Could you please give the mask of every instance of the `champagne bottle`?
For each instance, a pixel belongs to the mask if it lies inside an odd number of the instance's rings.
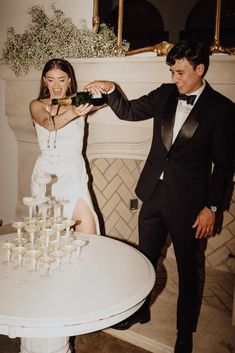
[[[99,96],[95,96],[90,92],[77,92],[77,93],[71,96],[66,97],[58,99],[52,99],[52,105],[70,105],[79,106],[79,105],[88,103],[93,105],[95,106],[99,106],[104,104],[107,103],[107,98],[105,94],[100,94]]]

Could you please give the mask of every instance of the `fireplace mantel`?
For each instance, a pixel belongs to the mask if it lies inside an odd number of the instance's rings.
[[[115,235],[133,243],[137,242],[138,237],[137,222],[138,212],[129,210],[128,205],[131,198],[135,198],[134,189],[141,167],[142,167],[150,146],[152,134],[152,120],[141,122],[127,122],[119,120],[112,112],[108,106],[97,111],[88,117],[88,135],[86,152],[90,165],[93,178],[93,186],[101,212],[104,217],[107,234]],[[24,77],[18,78],[4,65],[0,65],[0,78],[5,81],[5,112],[10,128],[14,133],[17,145],[18,173],[16,183],[18,187],[16,214],[17,218],[25,214],[25,208],[22,204],[22,197],[30,194],[30,180],[32,169],[39,152],[34,129],[29,112],[29,102],[38,95],[40,76],[40,72],[32,71]],[[142,55],[122,58],[88,59],[74,59],[70,60],[75,70],[78,81],[79,90],[82,90],[86,83],[95,80],[104,79],[114,81],[119,84],[129,98],[136,98],[157,87],[162,83],[171,82],[169,68],[165,63],[165,57],[157,57],[153,52]],[[234,266],[227,254],[234,250],[234,224],[235,210],[233,201],[230,212],[225,213],[223,236],[210,239],[207,249],[207,265],[211,267],[224,270],[233,271]],[[235,57],[226,55],[213,55],[211,59],[210,67],[206,78],[212,86],[235,102]],[[121,174],[113,174],[114,166],[121,167]],[[118,184],[121,179],[125,179],[123,184]],[[8,160],[12,158],[9,153]]]
[[[86,83],[94,80],[105,79],[117,82],[129,98],[135,98],[150,91],[164,82],[171,82],[169,68],[165,63],[165,57],[158,57],[153,53],[145,53],[145,54],[127,57],[115,58],[75,59],[70,60],[75,70],[78,81],[79,90],[82,90]],[[39,71],[32,71],[26,76],[17,78],[11,70],[4,65],[0,65],[0,78],[5,81],[6,102],[5,109],[9,125],[16,137],[18,149],[18,202],[17,213],[20,214],[22,197],[29,194],[30,177],[35,160],[38,154],[38,150],[35,133],[30,116],[28,106],[30,101],[38,95],[40,75]],[[109,107],[104,107],[88,117],[89,129],[87,148],[87,156],[90,161],[97,158],[106,158],[145,159],[149,149],[152,133],[152,121],[133,123],[121,121],[113,114]],[[211,59],[210,67],[206,78],[214,88],[235,101],[235,57],[226,55],[213,55]]]

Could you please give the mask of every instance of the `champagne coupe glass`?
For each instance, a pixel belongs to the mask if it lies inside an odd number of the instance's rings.
[[[59,204],[60,210],[60,214],[63,219],[65,217],[64,213],[64,209],[65,205],[69,203],[70,201],[70,199],[66,197],[61,197],[63,198],[57,198],[57,200]]]
[[[70,227],[72,227],[75,223],[75,221],[71,219],[66,219],[61,222],[65,225],[66,229],[65,236],[66,240],[69,240],[70,232]]]
[[[42,219],[38,220],[38,225],[39,225],[41,230],[48,228],[50,228],[51,224],[51,223],[50,219],[46,218],[45,220]]]
[[[16,247],[12,248],[12,252],[15,253],[18,257],[19,265],[22,266],[23,261],[23,257],[26,250],[26,247],[22,245],[17,245],[19,246],[14,246]]]
[[[60,202],[56,200],[53,200],[52,203],[53,207],[53,211],[54,219],[56,220],[60,218],[61,218],[61,211]]]
[[[51,175],[47,173],[45,173],[45,174],[37,176],[36,181],[39,185],[40,186],[39,191],[39,199],[41,199],[45,197],[46,191],[46,185],[50,183],[52,178],[51,179]]]
[[[32,261],[32,266],[34,271],[36,271],[37,267],[37,262],[40,255],[41,257],[41,251],[38,249],[32,248],[28,250],[27,250],[25,255],[31,259]]]
[[[66,256],[64,255],[66,255],[64,251],[56,248],[50,252],[50,255],[54,257],[56,262],[56,265],[59,271],[61,268],[62,259]]]
[[[58,241],[55,237],[55,239],[52,239],[50,242],[50,249],[59,250],[61,248],[62,244],[63,244],[61,240]]]
[[[15,221],[17,222],[12,223],[12,227],[16,228],[17,230],[17,236],[18,244],[20,244],[22,240],[22,236],[21,238],[22,233],[22,229],[24,226],[24,222],[20,221]]]
[[[61,233],[64,229],[65,231],[66,226],[62,223],[56,223],[51,226],[53,230],[54,229],[56,232],[56,239],[59,243],[60,239]]]
[[[76,247],[74,245],[70,244],[64,244],[61,248],[61,250],[65,252],[67,255],[67,260],[68,262],[72,262],[72,254],[76,249]]]
[[[7,241],[3,243],[2,246],[2,247],[6,249],[7,253],[7,263],[9,264],[11,261],[12,249],[16,246],[15,243]]]
[[[81,253],[82,249],[86,244],[87,246],[88,240],[80,238],[76,238],[78,239],[74,239],[71,243],[77,250],[76,249],[77,258],[80,259],[81,257]]]
[[[50,243],[50,240],[53,236],[55,234],[55,230],[51,228],[47,227],[45,228],[43,228],[41,232],[42,236],[42,245],[47,251]]]
[[[52,263],[55,262],[55,258],[47,253],[43,253],[39,258],[39,261],[44,264],[47,277],[48,276],[49,276]]]
[[[46,204],[49,200],[49,197],[43,196],[45,197],[40,197],[35,199],[35,206],[37,206],[38,210],[38,216],[41,217],[39,216],[45,217],[43,218],[45,221],[46,216],[45,209],[44,207],[44,212],[45,214],[42,216],[42,209],[44,204],[45,206]]]
[[[24,227],[25,229],[29,234],[30,240],[32,247],[34,247],[34,245],[35,233],[40,230],[40,224],[35,222],[31,223],[26,223]]]
[[[50,216],[47,220],[47,224],[51,225],[49,226],[52,227],[56,222],[57,224],[56,219],[54,216]]]
[[[42,203],[40,207],[42,215],[42,222],[45,226],[47,223],[47,215],[48,211],[51,207],[52,206],[48,203]]]
[[[29,221],[31,221],[33,217],[33,212],[35,205],[35,198],[33,197],[24,197],[23,200],[23,204],[28,207],[29,211]]]

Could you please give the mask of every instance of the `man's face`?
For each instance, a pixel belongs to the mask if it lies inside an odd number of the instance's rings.
[[[175,64],[170,67],[170,69],[172,76],[172,82],[175,83],[178,89],[179,93],[187,94],[195,92],[198,89],[202,86],[202,77],[204,70],[204,66],[203,64],[199,64],[196,68],[193,67],[186,58],[182,58],[184,59],[179,59],[175,61]]]

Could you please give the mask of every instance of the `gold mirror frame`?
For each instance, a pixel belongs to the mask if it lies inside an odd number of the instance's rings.
[[[134,50],[129,51],[128,50],[127,55],[132,55],[147,52],[154,52],[159,56],[167,55],[168,51],[173,47],[173,44],[164,41],[152,46],[150,46]],[[118,3],[118,27],[117,40],[117,44],[119,48],[122,46],[123,20],[124,0],[119,0]],[[99,0],[93,0],[93,19],[92,17],[93,31],[95,33],[97,33],[99,26],[100,22],[99,13]]]
[[[220,44],[220,28],[221,6],[221,0],[217,0],[216,5],[215,31],[214,36],[213,44],[210,49],[212,54],[215,53],[223,53],[233,55],[235,55],[235,47],[229,48],[222,47]],[[155,46],[150,46],[134,50],[129,51],[126,55],[132,55],[147,52],[155,52],[158,56],[162,56],[166,55],[173,46],[174,45],[166,41],[164,41],[153,45]],[[118,29],[117,42],[119,48],[122,44],[123,22],[123,9],[124,7],[123,0],[119,0],[118,5],[119,9],[118,10]],[[93,16],[92,20],[93,26],[93,33],[97,33],[99,26],[100,22],[98,6],[99,6],[99,0],[93,0]]]
[[[123,23],[123,0],[119,0],[118,5],[118,29],[117,42],[119,49],[122,45],[122,41]],[[93,29],[93,33],[97,33],[99,26],[100,22],[99,13],[99,0],[93,0],[93,16],[92,21]]]
[[[221,9],[221,0],[217,0],[216,5],[216,10],[215,29],[213,45],[211,46],[211,50],[212,54],[215,53],[223,53],[233,55],[235,55],[235,47],[231,48],[226,48],[221,46],[220,43],[220,27]]]

